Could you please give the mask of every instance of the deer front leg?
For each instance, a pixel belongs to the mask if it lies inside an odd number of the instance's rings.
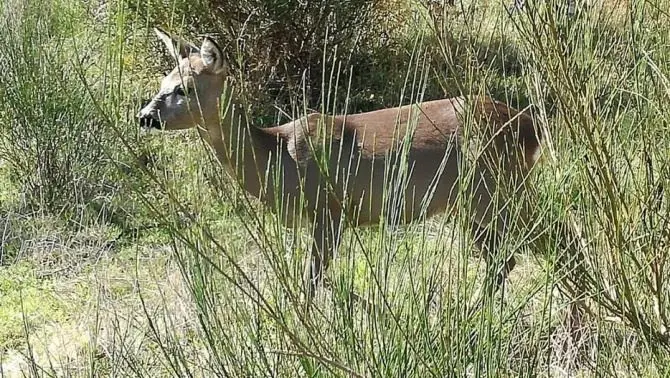
[[[328,268],[332,258],[334,250],[339,246],[340,234],[341,215],[333,212],[327,209],[318,210],[314,220],[313,233],[313,244],[310,255],[306,258],[304,274],[304,280],[308,303],[310,302],[319,284],[323,282],[323,277]]]

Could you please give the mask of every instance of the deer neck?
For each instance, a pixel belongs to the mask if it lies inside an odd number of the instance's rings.
[[[242,103],[238,101],[234,90],[229,86],[225,86],[219,105],[220,113],[205,120],[206,127],[198,129],[200,134],[214,150],[218,159],[226,168],[236,181],[242,185],[244,189],[256,197],[260,197],[271,151],[267,147],[267,135],[257,128],[249,124],[246,117],[245,108]]]

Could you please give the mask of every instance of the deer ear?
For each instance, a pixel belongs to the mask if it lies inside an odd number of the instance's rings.
[[[209,37],[205,37],[205,38],[200,49],[200,54],[204,64],[207,69],[214,73],[219,74],[223,73],[225,70],[225,65],[223,57],[223,52],[215,41]]]
[[[165,45],[170,55],[176,58],[174,59],[184,58],[188,57],[190,54],[199,52],[199,49],[193,44],[188,42],[183,39],[178,37],[174,38],[167,33],[158,28],[154,28],[154,31],[158,37]]]

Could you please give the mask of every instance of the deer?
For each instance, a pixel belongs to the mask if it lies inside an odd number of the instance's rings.
[[[155,27],[155,33],[176,61],[176,67],[162,79],[158,93],[137,114],[143,128],[168,131],[195,128],[231,176],[244,190],[276,212],[286,227],[300,227],[299,219],[306,218],[312,226],[312,246],[305,259],[303,281],[309,299],[321,283],[339,244],[344,226],[358,227],[386,222],[404,224],[453,210],[459,202],[469,198],[465,207],[471,222],[466,228],[488,265],[495,263],[500,243],[507,235],[511,224],[519,221],[504,204],[511,198],[522,198],[531,172],[541,154],[541,134],[530,115],[486,96],[473,95],[435,100],[355,114],[339,115],[311,113],[279,126],[259,128],[249,124],[244,103],[240,101],[224,52],[212,38],[204,37],[200,47]],[[516,264],[513,254],[503,258],[501,266],[494,269],[494,287],[499,287]]]

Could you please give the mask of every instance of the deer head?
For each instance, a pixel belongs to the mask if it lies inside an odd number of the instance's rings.
[[[138,117],[143,127],[171,130],[184,129],[206,124],[218,117],[218,101],[223,91],[225,79],[228,74],[227,66],[223,59],[223,52],[213,39],[205,37],[200,48],[180,38],[174,38],[159,29],[154,29],[155,33],[165,45],[169,53],[175,58],[176,67],[162,79],[159,92],[139,112]]]

